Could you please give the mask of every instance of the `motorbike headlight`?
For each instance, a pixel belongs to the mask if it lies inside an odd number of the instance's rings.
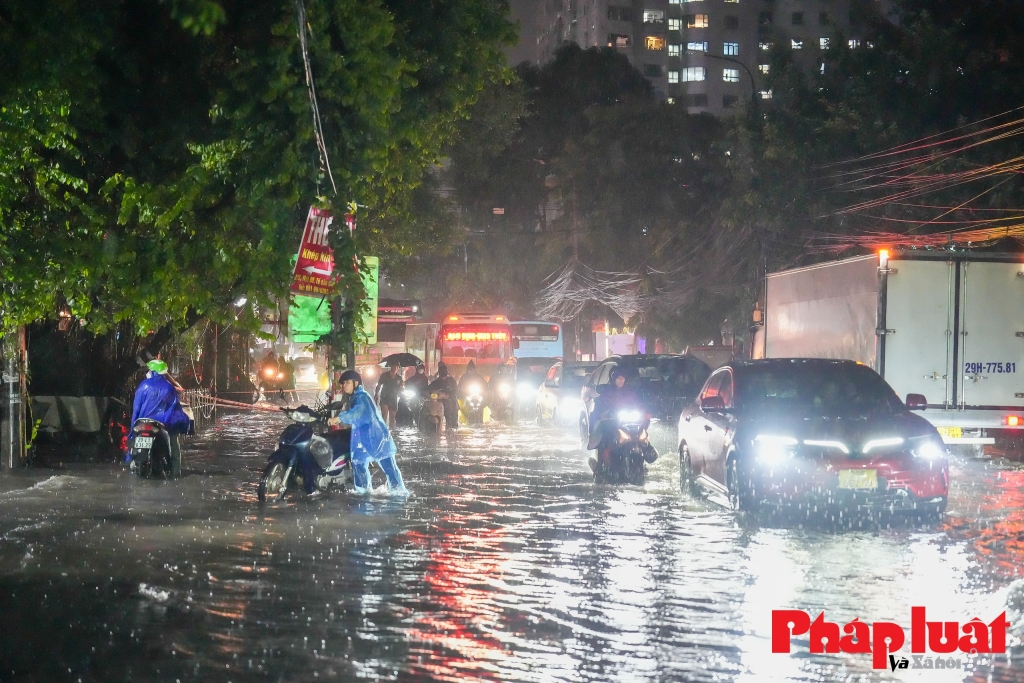
[[[284,379],[285,377],[285,373],[281,372],[279,372],[277,376],[277,379]]]
[[[788,436],[770,435],[761,434],[754,439],[754,443],[758,460],[770,464],[777,463],[793,456],[793,449],[798,443],[796,439]]]
[[[296,422],[305,423],[316,422],[316,416],[303,411],[291,411],[289,414],[290,419]]]
[[[498,394],[503,398],[507,398],[511,393],[511,387],[507,384],[501,384],[498,388]]]
[[[409,399],[416,397],[416,390],[409,388],[403,390],[402,394],[404,398]]]
[[[638,410],[620,410],[617,416],[620,423],[633,424],[639,423],[643,421],[643,414]]]
[[[273,376],[273,370],[270,368],[266,368],[263,372],[264,375],[269,378]]]
[[[912,445],[911,452],[915,457],[930,461],[937,460],[947,455],[946,447],[942,442],[929,437],[926,437],[915,441]]]
[[[481,388],[478,385],[474,385],[467,388],[467,395],[472,398],[479,398],[482,394]]]

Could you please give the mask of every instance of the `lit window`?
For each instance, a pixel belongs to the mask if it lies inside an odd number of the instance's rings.
[[[724,0],[724,2],[729,3],[737,3],[740,1],[738,0]]]
[[[679,71],[675,70],[669,70],[667,73],[667,77],[668,83],[672,84],[679,83]]]
[[[804,12],[794,12],[791,17],[791,21],[792,25],[804,25]]]
[[[682,70],[681,77],[682,75],[681,81],[685,82],[705,81],[706,77],[706,71],[704,67],[687,67]]]
[[[830,39],[826,37],[820,37],[819,40],[819,46],[821,50],[827,50],[829,47]]]
[[[791,39],[791,46],[793,50],[798,50],[803,48],[803,41],[801,40]]]
[[[645,24],[659,24],[664,23],[665,17],[664,11],[658,10],[645,10],[643,14],[643,19]]]
[[[651,50],[661,50],[665,49],[666,42],[664,38],[659,37],[655,36],[646,36],[646,49]]]
[[[668,47],[668,55],[671,57],[681,57],[681,45],[677,44],[669,44]]]
[[[692,52],[708,52],[708,42],[688,42],[686,47],[687,51]]]
[[[707,28],[709,24],[708,15],[704,14],[696,14],[694,15],[686,15],[684,18],[686,22],[686,28],[690,29],[697,28]]]
[[[848,40],[848,47],[852,49],[859,48],[861,43],[860,39],[854,38]]]
[[[630,36],[622,34],[608,34],[608,47],[621,48],[628,48],[630,45]]]
[[[673,4],[677,5],[680,4],[680,0],[669,0],[669,4],[671,5]]]
[[[670,105],[675,103],[675,99],[671,97],[667,98],[667,103],[670,104]]]
[[[758,65],[758,69],[761,73],[765,74],[768,74],[770,69],[770,65],[768,64],[760,64]]]
[[[772,90],[763,90],[765,91],[760,91],[760,95],[761,99],[772,99]]]
[[[701,94],[689,94],[684,96],[684,100],[687,107],[708,107],[708,94]]]
[[[766,51],[770,50],[772,47],[772,43],[770,42],[760,42],[758,45],[759,50]]]
[[[681,20],[677,19],[670,18],[668,21],[668,31],[679,31],[681,28]]]
[[[739,53],[739,44],[735,42],[725,42],[723,45],[723,54],[727,56],[737,56]]]
[[[723,81],[728,82],[739,82],[739,70],[735,69],[725,68],[723,71]]]

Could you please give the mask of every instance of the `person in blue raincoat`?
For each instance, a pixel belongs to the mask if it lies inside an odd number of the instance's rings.
[[[328,421],[331,425],[346,424],[352,427],[350,446],[355,490],[359,493],[365,493],[372,488],[369,470],[370,462],[377,462],[387,477],[389,492],[393,494],[407,495],[408,491],[405,486],[395,458],[397,448],[379,409],[362,386],[360,373],[349,369],[340,376],[342,393],[349,396],[349,408]]]
[[[179,477],[181,473],[181,459],[178,435],[187,433],[190,426],[190,419],[183,409],[178,397],[178,386],[167,373],[167,365],[163,360],[155,359],[146,364],[149,370],[145,379],[139,384],[135,394],[131,422],[132,426],[140,417],[157,421],[164,425],[169,438],[171,477]]]

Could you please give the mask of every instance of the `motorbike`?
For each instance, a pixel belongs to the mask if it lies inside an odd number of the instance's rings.
[[[127,458],[130,471],[142,478],[153,476],[169,477],[171,473],[170,437],[164,425],[158,421],[147,418],[138,418],[132,427],[128,442]]]
[[[442,401],[447,399],[447,395],[437,392],[432,392],[427,399],[422,402],[419,414],[419,427],[426,433],[432,435],[436,435],[440,433],[444,412],[444,406]]]
[[[468,425],[478,424],[483,423],[484,399],[482,383],[475,382],[466,387],[461,407],[462,412]]]
[[[400,393],[398,407],[396,415],[396,423],[401,426],[410,426],[416,424],[418,419],[423,401],[416,387],[405,386]]]
[[[493,419],[514,423],[517,403],[516,388],[512,378],[506,376],[498,378],[492,387],[490,393],[491,397],[490,402],[491,415]]]
[[[269,497],[277,501],[283,500],[288,491],[301,487],[305,488],[308,479],[312,479],[314,491],[326,492],[332,485],[344,489],[352,483],[352,469],[350,461],[350,430],[324,431],[328,414],[326,410],[314,411],[305,406],[293,409],[288,407],[281,410],[294,422],[285,428],[279,439],[277,448],[269,457],[258,486],[258,499],[262,503]]]
[[[646,479],[647,464],[655,462],[658,457],[656,449],[649,443],[648,432],[651,416],[638,409],[627,408],[618,410],[614,415],[606,415],[597,425],[589,445],[598,447],[598,464],[595,468],[595,481],[601,483],[643,485]]]
[[[285,390],[291,389],[290,376],[286,369],[273,364],[267,364],[262,367],[259,372],[259,389],[264,397],[269,397],[276,393],[279,398],[283,399]]]

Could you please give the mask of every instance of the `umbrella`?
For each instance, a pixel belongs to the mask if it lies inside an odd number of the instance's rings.
[[[382,360],[381,365],[389,367],[415,367],[424,363],[414,355],[409,353],[396,353],[388,356]]]

